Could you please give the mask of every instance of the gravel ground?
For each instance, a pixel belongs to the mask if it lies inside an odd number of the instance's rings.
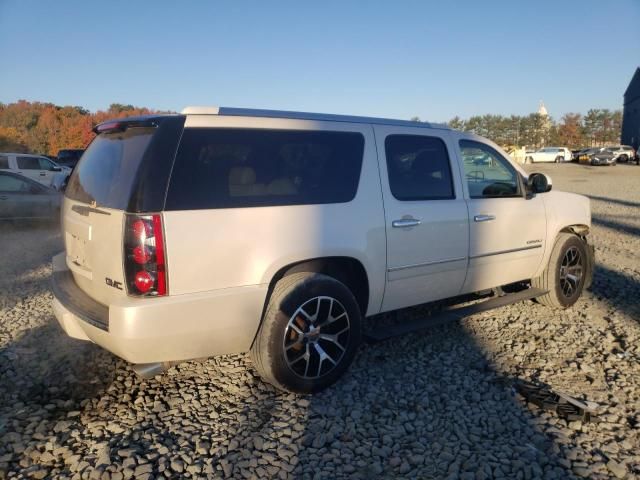
[[[50,256],[61,249],[61,240],[53,226],[2,226],[0,261],[0,478],[267,478],[518,478],[638,478],[640,474],[640,315],[638,303],[640,288],[640,166],[598,167],[571,165],[533,166],[554,176],[554,188],[588,194],[592,199],[597,265],[593,286],[573,308],[558,313],[529,301],[477,315],[458,324],[363,347],[348,376],[328,391],[312,397],[281,394],[257,378],[245,354],[183,364],[152,380],[138,380],[126,363],[90,343],[68,339],[58,327],[51,310],[49,289]],[[592,422],[570,421],[527,404],[510,386],[517,379],[535,381],[600,404],[599,416]],[[421,307],[402,311],[400,317],[420,315]]]

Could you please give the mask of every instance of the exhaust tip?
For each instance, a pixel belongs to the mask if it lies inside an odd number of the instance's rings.
[[[136,374],[140,377],[144,379],[149,379],[162,374],[166,372],[170,368],[178,362],[154,362],[156,363],[134,364],[133,363],[132,368]]]

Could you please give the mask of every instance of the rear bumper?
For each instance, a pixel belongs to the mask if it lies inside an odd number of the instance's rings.
[[[124,297],[116,303],[108,306],[101,305],[90,298],[76,285],[71,272],[67,269],[63,253],[54,257],[53,294],[53,310],[61,326],[69,336],[93,342],[132,363],[148,363],[186,360],[249,351],[258,328],[268,285],[238,287],[194,294],[142,299]]]

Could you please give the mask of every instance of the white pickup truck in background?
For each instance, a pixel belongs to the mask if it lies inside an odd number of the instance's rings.
[[[58,189],[64,184],[66,179],[71,173],[71,168],[59,165],[48,158],[39,155],[15,153],[0,153],[0,171],[7,171],[20,174],[24,176],[32,179],[48,187],[52,187]]]
[[[572,159],[572,153],[567,147],[544,147],[532,153],[527,153],[525,159],[525,163],[534,163],[547,162],[551,163],[570,162]]]

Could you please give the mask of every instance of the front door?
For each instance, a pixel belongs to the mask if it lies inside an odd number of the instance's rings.
[[[470,231],[469,266],[463,292],[473,292],[531,278],[540,264],[545,249],[546,215],[542,198],[538,195],[527,199],[523,192],[524,186],[520,175],[510,162],[491,146],[481,142],[463,139],[459,141],[459,146],[465,174],[469,209]]]
[[[466,273],[469,229],[467,210],[458,169],[452,167],[450,152],[451,148],[449,133],[443,130],[405,127],[375,126],[376,141],[378,149],[384,201],[387,241],[387,278],[382,310],[386,311],[457,295],[462,287]]]
[[[16,175],[12,175],[0,172],[0,218],[5,219],[12,219],[33,217],[37,210],[39,198],[32,197],[46,197],[44,196],[37,196],[32,194],[32,185],[27,180],[20,178]]]
[[[34,156],[26,156],[18,155],[16,158],[17,168],[19,173],[44,185],[50,186],[52,181],[53,173],[54,173],[50,168],[54,165],[46,159]]]

